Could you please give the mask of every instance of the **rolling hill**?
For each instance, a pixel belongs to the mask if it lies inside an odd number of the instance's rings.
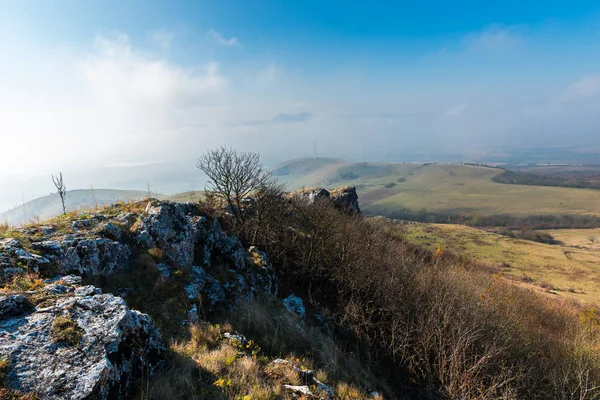
[[[7,223],[11,225],[18,225],[39,219],[43,221],[61,214],[62,210],[61,202],[59,196],[55,193],[26,202],[10,210],[0,213],[0,223]],[[68,211],[93,207],[100,205],[106,205],[121,201],[141,199],[147,197],[146,191],[124,190],[102,189],[87,189],[67,191],[66,204]]]
[[[505,214],[520,216],[565,214],[572,215],[600,215],[600,194],[597,190],[557,187],[528,186],[496,183],[490,180],[498,173],[497,169],[467,165],[378,163],[355,163],[332,159],[301,159],[282,163],[274,169],[274,174],[293,190],[303,186],[313,186],[336,187],[344,185],[356,186],[360,197],[361,207],[367,214],[393,216],[406,210],[453,215],[464,214],[482,216]]]

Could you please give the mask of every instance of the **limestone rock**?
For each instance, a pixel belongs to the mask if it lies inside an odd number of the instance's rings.
[[[224,290],[220,282],[215,279],[202,268],[198,266],[193,266],[191,273],[191,283],[185,287],[185,291],[190,299],[195,299],[201,296],[207,299],[209,310],[212,310],[224,302],[226,298]]]
[[[194,234],[191,225],[184,212],[186,207],[176,203],[151,200],[148,204],[144,213],[140,218],[140,225],[137,230],[139,235],[144,239],[138,239],[138,243],[144,243],[149,247],[157,247],[163,250],[168,261],[182,267],[192,267],[194,256]]]
[[[311,204],[316,202],[317,201],[325,199],[330,199],[330,192],[327,190],[323,188],[314,188],[310,189],[306,189],[301,191],[300,193],[302,197],[308,200]]]
[[[123,232],[120,226],[116,224],[111,222],[108,222],[102,226],[101,230],[101,234],[110,239],[116,240],[118,241],[122,239]]]
[[[38,272],[42,268],[48,266],[51,262],[46,258],[32,253],[23,249],[21,244],[17,239],[8,238],[0,241],[0,274],[4,274],[18,272],[26,267],[28,269],[34,272]]]
[[[0,295],[0,321],[20,314],[26,310],[32,308],[32,306],[25,296],[21,294],[16,294],[14,295]]]
[[[65,255],[60,260],[59,270],[63,273],[78,273],[84,275],[112,275],[116,270],[128,269],[131,255],[131,251],[127,245],[120,242],[102,238],[84,238],[82,239],[71,239],[63,241],[64,247],[68,246],[65,251]]]
[[[7,387],[24,392],[35,393],[40,399],[101,399],[126,398],[130,396],[134,380],[154,374],[162,363],[161,358],[164,348],[159,334],[147,315],[129,309],[121,298],[108,294],[98,294],[95,287],[82,287],[67,295],[59,295],[54,302],[8,318],[0,318],[0,357],[8,361]],[[80,333],[72,344],[56,340],[51,331],[58,316],[72,323]],[[8,301],[0,299],[0,309]]]
[[[358,202],[358,195],[355,187],[348,186],[332,191],[331,194],[331,198],[335,207],[351,215],[359,214],[361,213]]]
[[[171,274],[170,269],[168,265],[163,263],[160,263],[156,265],[156,266],[159,271],[162,278],[167,279],[169,278]]]
[[[303,382],[315,386],[319,394],[323,394],[327,399],[335,399],[335,391],[329,386],[318,380],[315,376],[314,370],[304,369],[294,365],[291,361],[280,359],[276,359],[271,363],[281,365],[287,365],[296,372]],[[308,386],[296,386],[284,385],[284,387],[298,394],[300,394],[322,398],[324,396],[315,396]]]

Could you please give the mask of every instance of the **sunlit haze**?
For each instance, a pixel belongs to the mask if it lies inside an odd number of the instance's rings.
[[[203,182],[194,161],[204,151],[224,144],[241,150],[260,152],[267,166],[293,158],[312,156],[314,141],[321,156],[370,161],[487,161],[529,148],[558,148],[569,154],[593,154],[600,149],[600,5],[593,1],[546,1],[534,6],[515,1],[395,2],[302,1],[75,1],[0,1],[0,200],[0,211],[53,191],[50,174],[62,171],[69,189],[96,187],[143,190],[148,181],[156,191],[171,193],[202,188]]]

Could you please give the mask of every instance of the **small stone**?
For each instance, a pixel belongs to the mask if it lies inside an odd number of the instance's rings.
[[[232,341],[238,342],[244,345],[248,342],[247,338],[245,336],[238,333],[233,333],[225,332],[224,334],[223,332],[223,337]]]
[[[284,388],[289,390],[293,392],[295,394],[300,394],[306,396],[314,396],[313,392],[312,392],[308,386],[304,385],[304,386],[284,385]]]
[[[282,301],[288,311],[297,314],[302,320],[304,317],[306,312],[303,303],[302,299],[292,294]]]

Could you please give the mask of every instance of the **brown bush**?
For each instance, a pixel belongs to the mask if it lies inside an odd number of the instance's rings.
[[[452,398],[592,398],[600,394],[597,387],[600,382],[600,359],[597,348],[598,326],[586,330],[578,320],[576,308],[569,304],[563,304],[504,280],[498,275],[478,270],[473,263],[444,251],[435,254],[397,239],[377,224],[371,224],[359,217],[343,215],[325,203],[312,204],[293,199],[268,209],[274,223],[264,224],[249,218],[244,230],[238,232],[246,241],[268,251],[283,279],[305,291],[315,305],[329,309],[336,324],[338,338],[345,339],[347,347],[363,357],[363,361],[390,378],[397,393],[411,393],[415,395]]]

